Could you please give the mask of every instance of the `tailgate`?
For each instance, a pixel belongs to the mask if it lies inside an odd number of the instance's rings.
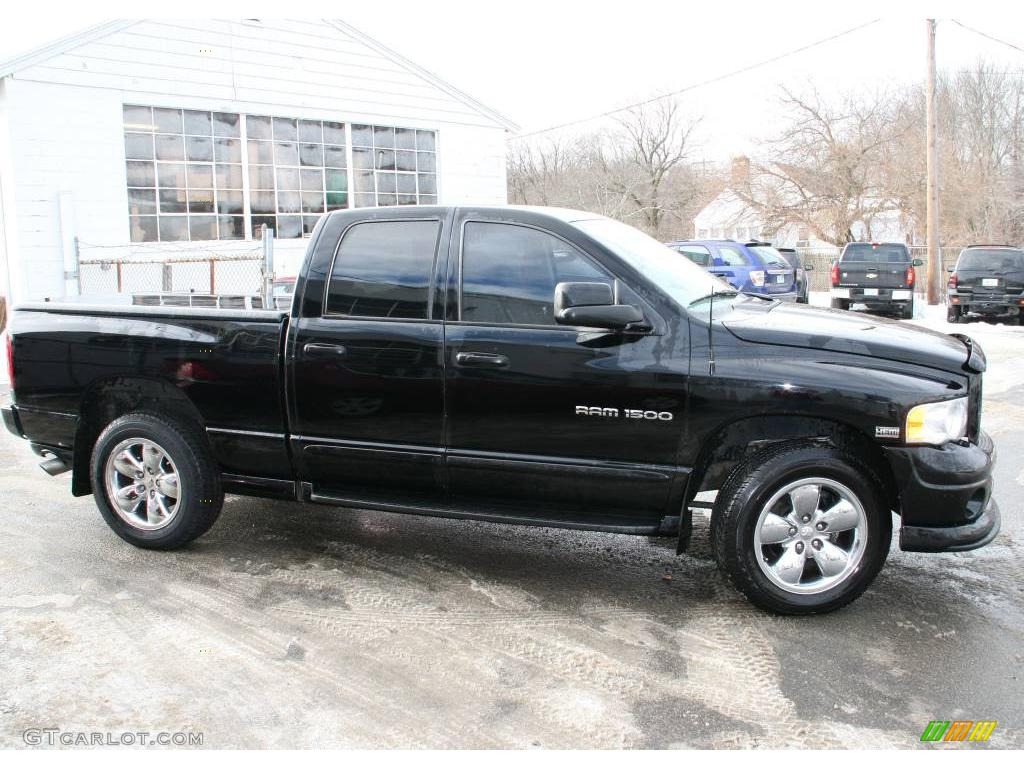
[[[1005,294],[1020,294],[1024,289],[1024,272],[1014,271],[968,270],[956,270],[957,282],[956,287],[958,291],[982,297],[989,296],[1001,296]]]
[[[869,262],[847,262],[839,261],[839,284],[843,286],[854,286],[872,288],[899,288],[906,287],[906,271],[909,264]]]

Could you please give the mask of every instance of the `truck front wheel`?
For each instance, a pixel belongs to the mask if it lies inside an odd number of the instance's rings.
[[[135,546],[154,549],[173,549],[184,545],[205,533],[215,522],[220,512],[223,501],[219,472],[204,436],[198,427],[154,413],[136,412],[120,417],[107,426],[96,441],[91,458],[91,477],[93,493],[102,516],[117,535]]]
[[[762,609],[781,614],[807,614],[827,612],[842,607],[858,597],[874,579],[887,557],[891,538],[891,513],[881,493],[881,484],[872,471],[853,454],[824,444],[802,441],[772,445],[738,464],[718,493],[712,516],[711,535],[715,559],[737,588]]]

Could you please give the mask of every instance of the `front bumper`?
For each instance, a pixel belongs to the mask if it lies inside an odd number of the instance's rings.
[[[998,534],[1001,520],[999,509],[992,496],[992,471],[996,457],[994,444],[986,433],[981,432],[978,443],[951,443],[938,447],[894,447],[885,449],[897,483],[902,521],[900,533],[900,548],[905,551],[929,552],[966,551],[986,545]]]
[[[4,424],[8,431],[20,438],[24,436],[16,408],[8,397],[0,405],[0,413],[1,411]]]

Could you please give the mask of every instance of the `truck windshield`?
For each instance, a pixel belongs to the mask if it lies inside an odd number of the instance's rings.
[[[886,244],[852,243],[846,246],[842,254],[841,261],[848,262],[895,263],[905,263],[910,261],[909,252],[905,246],[900,244]]]
[[[957,270],[1005,272],[1006,271],[1024,271],[1024,251],[1013,249],[974,249],[963,251],[959,259]]]
[[[647,277],[683,308],[692,302],[713,293],[734,291],[728,283],[712,275],[688,259],[679,257],[679,253],[636,229],[615,220],[603,218],[573,222],[576,227],[608,249],[636,270]]]

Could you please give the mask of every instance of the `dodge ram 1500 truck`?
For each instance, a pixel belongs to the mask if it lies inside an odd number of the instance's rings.
[[[889,551],[895,511],[903,550],[933,552],[979,548],[997,535],[1000,513],[991,497],[993,444],[980,427],[983,351],[967,337],[940,334],[892,321],[743,294],[634,228],[597,215],[556,209],[500,207],[402,207],[334,212],[322,218],[312,235],[289,312],[35,304],[14,309],[9,344],[13,401],[2,408],[8,430],[29,440],[51,475],[70,469],[72,494],[91,494],[114,533],[136,546],[161,549],[183,546],[213,526],[226,492],[358,508],[647,535],[678,528],[679,551],[688,544],[696,494],[716,490],[710,521],[714,557],[733,583],[761,608],[800,615],[834,609],[858,597],[876,576]]]

